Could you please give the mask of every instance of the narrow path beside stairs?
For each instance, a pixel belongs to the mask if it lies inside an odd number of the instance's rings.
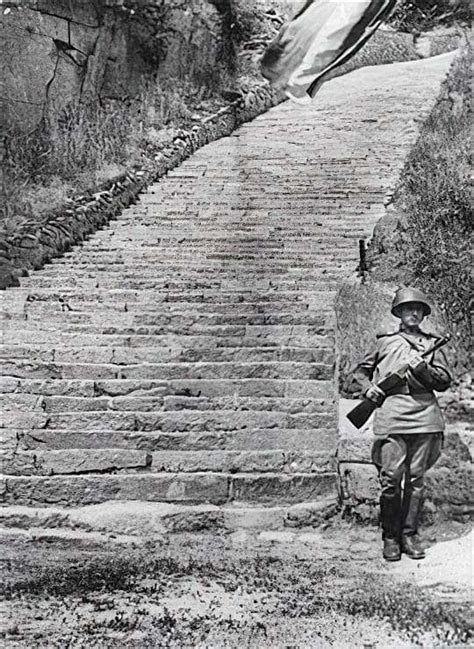
[[[310,520],[322,502],[331,502],[335,494],[334,451],[337,439],[333,304],[338,284],[354,270],[358,260],[358,239],[370,237],[421,123],[434,102],[454,54],[429,59],[363,69],[328,82],[309,107],[283,103],[227,137],[206,146],[148,190],[109,227],[4,293],[3,352],[4,449],[5,497],[9,507],[78,507],[114,500],[155,501],[173,509],[180,505],[210,513],[216,526],[243,519],[246,509],[273,511],[281,525]]]

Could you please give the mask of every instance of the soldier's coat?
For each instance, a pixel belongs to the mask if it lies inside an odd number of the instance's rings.
[[[384,437],[388,435],[403,434],[435,433],[444,431],[445,422],[433,390],[445,391],[451,383],[451,376],[448,370],[444,354],[439,350],[425,358],[426,366],[418,371],[408,370],[405,385],[388,393],[383,405],[376,410],[373,429],[376,436]],[[352,382],[360,387],[360,392],[365,393],[372,383],[377,383],[389,374],[394,373],[416,356],[430,348],[437,338],[420,330],[415,335],[404,332],[397,332],[379,335],[375,345],[364,357],[352,374]]]

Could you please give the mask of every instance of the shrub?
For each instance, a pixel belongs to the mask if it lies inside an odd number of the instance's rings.
[[[404,31],[427,31],[442,25],[451,25],[454,23],[469,24],[471,18],[469,0],[403,0],[397,6],[389,21],[398,29]]]
[[[470,97],[469,80],[472,51],[467,47],[455,61],[443,86],[437,102],[421,130],[418,138],[405,164],[393,206],[399,217],[391,240],[382,244],[377,240],[381,235],[377,234],[371,245],[371,264],[377,266],[377,280],[415,285],[430,294],[438,305],[444,324],[454,337],[455,363],[460,373],[468,367],[469,337],[471,326],[470,265],[470,246],[472,235],[469,183],[469,163]]]

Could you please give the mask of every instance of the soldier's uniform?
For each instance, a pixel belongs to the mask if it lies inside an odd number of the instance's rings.
[[[376,438],[372,450],[372,458],[378,469],[381,487],[381,521],[384,539],[384,557],[389,560],[397,560],[400,556],[399,542],[407,554],[415,558],[423,558],[424,554],[418,544],[417,532],[423,492],[424,474],[438,459],[442,446],[444,420],[433,390],[444,391],[450,386],[451,378],[444,354],[439,350],[425,357],[425,362],[407,370],[403,385],[386,393],[383,403],[375,412],[373,427]],[[376,343],[354,370],[350,378],[351,390],[365,395],[371,387],[432,347],[438,337],[424,332],[417,327],[416,331],[400,331],[378,335]],[[425,315],[429,314],[431,309],[424,295],[413,289],[401,289],[395,297],[391,313],[398,316],[400,306],[409,302],[423,305]]]

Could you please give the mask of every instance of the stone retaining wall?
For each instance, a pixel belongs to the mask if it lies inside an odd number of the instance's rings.
[[[206,0],[188,0],[184,9],[182,3],[144,3],[133,13],[125,9],[124,3],[107,0],[36,0],[29,2],[4,2],[0,22],[0,34],[4,45],[3,96],[6,126],[31,131],[45,119],[58,115],[64,107],[77,100],[129,99],[137,96],[146,78],[157,71],[180,78],[189,77],[199,80],[203,75],[232,68],[234,58],[226,15],[230,6],[228,1],[217,3]]]

